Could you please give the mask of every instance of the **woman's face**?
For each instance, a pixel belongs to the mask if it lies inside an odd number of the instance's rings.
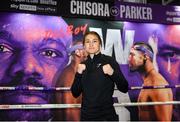
[[[85,38],[84,46],[87,53],[90,54],[96,54],[100,52],[100,46],[101,48],[100,41],[96,35],[92,34],[88,34]]]

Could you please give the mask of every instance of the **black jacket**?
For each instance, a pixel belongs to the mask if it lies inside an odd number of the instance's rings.
[[[116,120],[115,118],[113,119],[113,117],[117,115],[116,114],[113,105],[113,98],[112,98],[114,90],[114,83],[116,84],[118,89],[122,92],[126,93],[128,90],[128,83],[120,70],[118,63],[111,57],[100,53],[96,55],[95,55],[92,60],[88,55],[88,59],[84,62],[83,62],[86,66],[86,70],[81,74],[76,73],[74,81],[71,87],[71,91],[74,97],[78,97],[82,93],[81,115],[81,120]],[[102,66],[106,64],[110,64],[113,69],[114,69],[114,73],[110,76],[103,73]]]

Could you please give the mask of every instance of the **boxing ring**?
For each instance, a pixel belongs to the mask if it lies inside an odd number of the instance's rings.
[[[80,108],[81,106],[81,104],[15,104],[17,105],[2,104],[4,105],[0,105],[0,110],[9,109],[56,109],[73,108]],[[20,90],[35,91],[65,91],[70,92],[70,87],[52,87],[48,88],[40,87],[0,87],[0,91],[12,91],[12,92],[16,90]],[[116,107],[131,106],[141,106],[158,105],[173,105],[180,104],[180,101],[168,101],[164,102],[140,102],[122,103],[114,103],[115,108]],[[172,85],[174,86],[169,85],[165,85],[163,86],[139,86],[129,87],[129,90],[133,90],[150,89],[158,89],[175,88],[180,88],[180,85]]]

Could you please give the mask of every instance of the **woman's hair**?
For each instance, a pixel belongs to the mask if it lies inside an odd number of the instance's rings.
[[[93,31],[88,31],[90,32],[86,32],[83,37],[83,44],[84,46],[86,36],[90,34],[93,35],[94,35],[98,38],[100,45],[102,45],[102,41],[99,34],[97,32]]]

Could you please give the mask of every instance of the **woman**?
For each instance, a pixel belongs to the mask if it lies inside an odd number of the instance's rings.
[[[118,63],[111,57],[101,54],[101,44],[102,42],[100,37],[96,32],[92,31],[91,32],[87,32],[84,36],[83,41],[84,48],[88,55],[87,60],[78,65],[74,81],[71,87],[71,91],[74,97],[78,97],[82,93],[81,115],[81,120],[91,121],[93,120],[97,120],[101,121],[106,120],[106,121],[111,120],[118,120],[118,115],[117,115],[113,106],[113,100],[112,96],[114,91],[114,84],[116,84],[118,89],[123,92],[126,93],[128,90],[128,83],[121,72]],[[79,56],[84,55],[79,52],[78,54]]]

